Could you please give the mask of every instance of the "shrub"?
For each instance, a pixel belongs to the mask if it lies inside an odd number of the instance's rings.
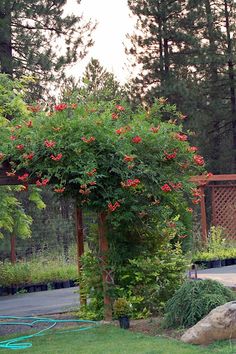
[[[118,294],[125,297],[132,303],[133,309],[133,313],[135,317],[141,317],[151,313],[154,314],[162,312],[165,303],[182,284],[184,281],[185,273],[187,266],[187,262],[182,253],[180,245],[178,244],[174,247],[169,244],[161,246],[159,250],[154,255],[146,256],[141,256],[129,260],[129,264],[122,267],[117,280],[118,284]]]
[[[164,324],[165,327],[176,327],[180,326],[189,327],[195,324],[205,316],[213,309],[235,299],[234,293],[220,283],[216,281],[208,279],[209,280],[189,281],[185,282],[182,286],[166,304]]]
[[[113,308],[115,317],[118,318],[124,316],[129,316],[131,312],[131,304],[124,298],[119,298],[114,301]]]

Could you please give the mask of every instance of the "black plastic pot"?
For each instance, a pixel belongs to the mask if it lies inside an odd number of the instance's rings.
[[[212,268],[216,268],[221,267],[221,260],[213,260],[211,261],[212,265]]]
[[[125,329],[129,329],[130,325],[129,318],[127,316],[123,316],[118,318],[120,326],[120,328]]]
[[[234,265],[234,259],[232,258],[228,258],[230,259],[226,259],[225,262],[226,266],[229,266]]]
[[[224,266],[226,266],[226,260],[224,259],[225,260],[221,260],[221,264],[222,268]]]
[[[9,292],[13,295],[15,295],[16,294],[18,290],[18,286],[12,285],[10,289],[11,289],[11,292]]]
[[[203,261],[196,261],[195,264],[200,265],[198,266],[203,267],[207,269],[210,268],[212,268],[212,262],[210,261],[205,261],[201,260]]]
[[[73,280],[69,280],[70,287],[75,287],[76,286],[76,282]]]
[[[63,288],[63,282],[59,281],[55,282],[53,284],[54,289],[59,289]]]

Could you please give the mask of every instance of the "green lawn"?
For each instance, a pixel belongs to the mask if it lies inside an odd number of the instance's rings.
[[[59,334],[55,331],[43,336],[32,339],[33,347],[25,350],[16,350],[12,351],[8,349],[0,349],[0,354],[11,353],[28,353],[32,354],[36,353],[41,354],[60,354],[58,353],[69,354],[77,353],[86,354],[174,354],[193,354],[198,353],[207,354],[211,353],[226,354],[236,354],[236,343],[233,344],[229,341],[223,342],[206,347],[193,346],[184,344],[176,340],[168,339],[161,337],[154,337],[132,332],[109,326],[102,326],[97,328],[86,331],[74,332],[70,332]]]

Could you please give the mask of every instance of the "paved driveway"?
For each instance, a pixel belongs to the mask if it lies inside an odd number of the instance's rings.
[[[78,309],[79,303],[79,294],[74,292],[79,288],[73,287],[74,288],[59,289],[19,295],[8,296],[4,296],[0,297],[0,315],[11,316],[28,316],[43,315],[59,313],[67,312],[71,310]]]
[[[197,271],[198,278],[205,279],[211,279],[216,280],[220,282],[229,287],[235,288],[236,291],[236,265],[231,265],[233,266],[227,266],[223,267],[215,268],[200,270]]]

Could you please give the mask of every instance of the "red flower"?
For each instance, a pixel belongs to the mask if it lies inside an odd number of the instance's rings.
[[[207,173],[206,177],[208,178],[213,176],[213,173],[209,172],[210,173]]]
[[[170,154],[169,154],[166,152],[164,152],[165,156],[165,160],[171,160],[176,158],[177,154],[178,153],[174,152]]]
[[[24,149],[24,145],[22,144],[20,144],[15,147],[19,150],[23,150]]]
[[[47,140],[47,138],[44,142],[44,146],[48,148],[54,147],[56,144],[56,142],[51,140]]]
[[[92,181],[88,183],[91,185],[92,186],[96,185],[96,181]]]
[[[37,112],[40,111],[40,106],[39,105],[35,106],[28,105],[30,106],[27,107],[29,111],[33,112]]]
[[[117,133],[115,134],[121,135],[119,134],[125,133],[124,129],[122,128],[119,129],[115,131]]]
[[[67,108],[67,104],[63,103],[59,104],[54,106],[55,111],[62,111],[66,109]]]
[[[10,135],[10,140],[12,140],[12,141],[16,140],[16,136],[12,135],[11,137]]]
[[[189,116],[181,114],[179,117],[180,120],[184,120]]]
[[[65,187],[61,187],[63,188],[54,188],[54,191],[57,193],[63,193],[65,191]]]
[[[120,111],[124,111],[126,109],[124,107],[120,105],[116,105],[116,107],[115,105],[116,109]]]
[[[190,152],[195,152],[199,149],[195,146],[191,146],[190,148],[189,146],[187,150]]]
[[[193,209],[191,208],[187,208],[186,210],[191,213],[193,213]]]
[[[74,103],[73,104],[72,103],[70,107],[73,109],[76,109],[78,106],[78,104]]]
[[[31,120],[27,122],[25,122],[25,123],[27,127],[32,127],[33,125],[32,121]]]
[[[195,197],[201,197],[201,194],[199,190],[195,188],[190,191],[192,191],[192,195]]]
[[[122,187],[125,188],[133,187],[137,187],[138,184],[140,184],[140,180],[138,179],[133,179],[135,180],[129,179],[125,182],[121,182]]]
[[[151,127],[150,130],[151,131],[154,133],[157,133],[159,130],[160,129],[160,125],[157,126],[159,127]]]
[[[32,160],[34,156],[34,152],[32,152],[28,154],[24,154],[24,156],[23,156],[25,159]]]
[[[84,195],[88,195],[92,192],[88,189],[80,189],[79,192],[80,194]]]
[[[86,173],[89,177],[92,177],[96,172],[97,171],[95,167],[94,169]]]
[[[49,180],[50,179],[45,178],[47,179],[43,179],[41,183],[40,180],[37,180],[36,183],[37,186],[46,186],[48,184]]]
[[[179,238],[183,239],[187,237],[189,235],[179,235]]]
[[[60,153],[59,154],[55,156],[55,155],[52,154],[50,157],[52,160],[57,161],[61,160],[61,159],[63,155]]]
[[[112,113],[112,120],[117,120],[119,118],[118,114],[114,113]]]
[[[8,177],[12,177],[16,175],[16,171],[11,171],[13,172],[6,172],[6,174]]]
[[[193,199],[192,202],[194,204],[199,204],[201,201],[201,199]]]
[[[167,184],[164,184],[161,188],[161,190],[167,193],[167,192],[171,192],[172,191],[171,187]]]
[[[125,155],[123,159],[123,161],[128,162],[132,162],[134,159],[134,157],[127,155]]]
[[[193,158],[194,161],[197,165],[202,166],[205,164],[204,158],[202,156],[198,155],[194,155]]]
[[[95,137],[91,136],[93,137],[91,137],[88,139],[85,137],[83,137],[80,139],[86,143],[90,143],[96,140]]]
[[[181,182],[174,184],[176,183],[169,182],[170,186],[174,189],[177,190],[182,188],[182,183]]]
[[[21,186],[20,187],[20,191],[27,191],[28,190],[28,186],[29,185],[25,184]]]
[[[137,144],[141,142],[142,140],[143,139],[139,136],[136,136],[132,138],[132,142]]]
[[[26,182],[29,176],[29,174],[27,173],[23,174],[22,176],[18,176],[18,180],[21,181],[25,182],[25,180]]]
[[[120,203],[116,201],[113,206],[112,203],[109,203],[108,206],[109,211],[113,212],[118,208],[120,207]]]
[[[188,139],[187,135],[181,133],[177,133],[173,136],[178,140],[182,141],[186,141]]]

